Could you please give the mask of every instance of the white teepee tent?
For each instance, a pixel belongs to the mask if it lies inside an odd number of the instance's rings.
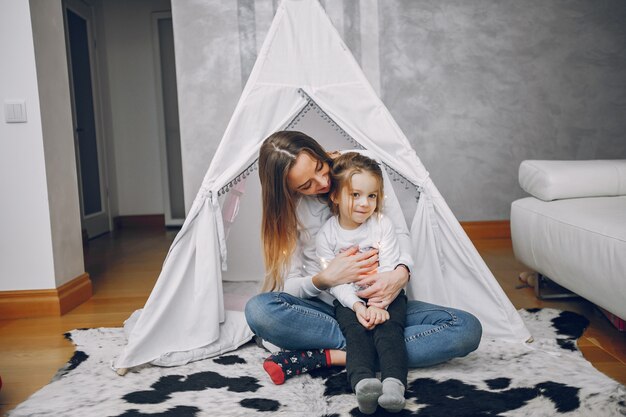
[[[483,337],[523,342],[530,336],[521,319],[451,212],[406,138],[372,88],[317,0],[284,0],[278,9],[258,58],[184,225],[172,245],[155,288],[128,335],[128,344],[115,364],[115,368],[127,368],[156,360],[171,352],[187,352],[205,347],[201,354],[193,355],[193,359],[235,348],[252,336],[241,316],[225,311],[222,280],[261,280],[263,275],[259,240],[260,218],[258,180],[255,175],[245,180],[255,168],[261,141],[273,132],[284,129],[301,130],[319,140],[326,149],[367,148],[379,157],[393,181],[412,239],[415,266],[408,288],[409,297],[468,310],[475,314],[483,324]],[[226,272],[227,253],[231,262]]]

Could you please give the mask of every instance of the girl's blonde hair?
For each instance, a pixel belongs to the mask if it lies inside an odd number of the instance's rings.
[[[297,229],[299,224],[296,212],[296,207],[299,196],[296,192],[289,189],[287,182],[287,174],[294,164],[297,157],[301,152],[305,152],[314,159],[332,165],[332,161],[323,148],[313,139],[302,132],[292,131],[278,131],[268,137],[263,143],[260,149],[259,160],[259,170],[262,192],[262,211],[261,234],[266,273],[262,291],[282,290],[284,282],[284,277],[288,273],[290,261],[296,247],[298,235]]]
[[[378,189],[375,212],[379,214],[382,210],[382,206],[384,199],[384,183],[382,171],[377,161],[357,152],[347,152],[334,159],[331,171],[331,188],[329,194],[332,197],[328,199],[328,204],[333,215],[339,215],[339,209],[338,204],[332,201],[339,198],[343,189],[347,187],[350,195],[352,194],[352,178],[355,174],[365,172],[369,173],[375,177],[378,183]]]

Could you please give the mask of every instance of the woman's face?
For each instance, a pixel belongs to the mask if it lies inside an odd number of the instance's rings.
[[[330,169],[328,164],[313,157],[308,152],[300,152],[296,158],[295,162],[287,174],[287,182],[288,186],[291,190],[303,195],[315,195],[328,193],[330,189]]]

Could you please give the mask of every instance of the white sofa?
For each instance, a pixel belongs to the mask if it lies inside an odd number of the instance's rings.
[[[511,231],[514,254],[519,261],[562,286],[622,319],[626,319],[626,160],[558,161],[526,160],[519,167],[519,182],[522,188],[532,196],[514,201],[511,208]]]

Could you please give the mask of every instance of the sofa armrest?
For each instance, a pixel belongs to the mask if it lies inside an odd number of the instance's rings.
[[[571,198],[611,196],[626,195],[626,160],[607,160],[563,161],[537,160],[525,160],[519,166],[519,182],[522,189],[536,198],[546,201]]]

